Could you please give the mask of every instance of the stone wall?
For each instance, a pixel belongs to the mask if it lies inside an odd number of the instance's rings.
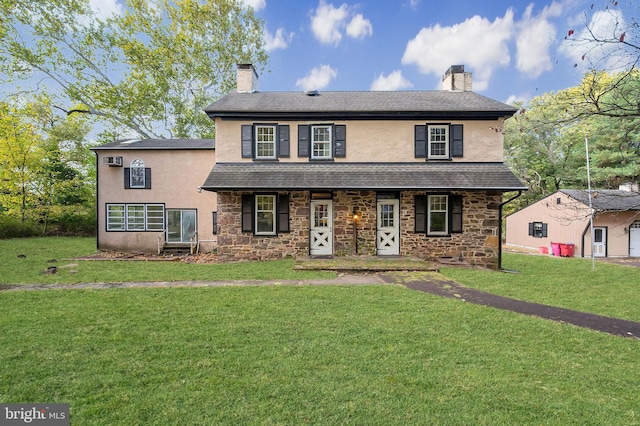
[[[414,233],[414,196],[425,192],[407,191],[400,194],[401,255],[430,259],[445,257],[461,257],[469,263],[494,268],[498,267],[498,231],[500,193],[478,192],[463,192],[463,233],[439,237],[432,237]],[[241,205],[243,192],[220,191],[218,195],[218,254],[223,258],[253,260],[309,256],[309,233],[310,193],[306,191],[290,191],[290,233],[280,233],[276,236],[258,236],[241,232]],[[333,195],[333,211],[334,255],[339,256],[356,255],[356,235],[357,234],[357,255],[376,255],[376,193],[372,191],[335,191]],[[361,212],[362,216],[354,229],[353,210]]]

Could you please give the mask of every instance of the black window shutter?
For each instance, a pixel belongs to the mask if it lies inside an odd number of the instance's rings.
[[[242,158],[253,158],[253,125],[241,125],[241,144]]]
[[[346,158],[346,125],[334,125],[334,157],[339,158]]]
[[[151,168],[145,168],[145,189],[151,189]]]
[[[427,125],[416,125],[414,129],[414,158],[427,158],[427,146],[426,131]]]
[[[278,213],[278,217],[277,222],[278,228],[278,232],[290,232],[289,223],[289,194],[284,194],[278,196],[278,207],[277,205]]]
[[[278,137],[277,135],[278,141],[278,157],[290,157],[290,130],[289,125],[281,125],[277,127]]]
[[[463,157],[463,125],[457,124],[450,126],[450,135],[451,139],[450,144],[450,151],[451,157]]]
[[[528,226],[528,234],[529,236],[533,236],[534,234],[534,223],[529,223]]]
[[[254,230],[253,212],[254,212],[254,196],[250,194],[242,195],[242,232],[253,232]]]
[[[298,157],[310,157],[310,126],[306,125],[298,125]]]
[[[463,210],[462,195],[452,195],[449,197],[450,203],[450,233],[462,233],[463,229]]]
[[[126,189],[130,189],[130,168],[124,168],[124,188]]]
[[[217,212],[212,212],[212,219],[213,231],[213,235],[217,235],[218,234],[217,229],[218,223],[218,219]]]
[[[548,225],[547,223],[543,223],[542,226],[542,237],[547,237],[548,231]]]
[[[426,233],[427,223],[427,195],[416,195],[414,201],[415,213],[414,211],[415,219],[415,233]]]

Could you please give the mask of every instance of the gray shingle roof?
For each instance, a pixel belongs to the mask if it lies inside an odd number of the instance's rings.
[[[140,140],[136,139],[127,139],[97,146],[90,148],[93,150],[121,150],[125,149],[136,150],[186,150],[190,149],[201,150],[210,150],[215,149],[215,139],[144,139]]]
[[[427,163],[254,163],[219,163],[214,166],[201,188],[209,190],[391,190],[406,190],[410,189],[423,190],[488,190],[507,191],[527,189],[503,163]]]
[[[613,211],[636,210],[640,210],[640,193],[636,192],[620,190],[592,190],[592,204],[594,209],[601,211]],[[561,190],[561,192],[578,201],[588,206],[589,202],[588,191],[584,190]]]
[[[317,96],[309,96],[302,92],[264,92],[244,93],[232,92],[205,108],[210,117],[267,117],[271,116],[285,118],[301,116],[324,116],[352,118],[487,118],[509,117],[515,113],[516,108],[473,92],[437,90],[438,91],[405,91],[319,92]]]

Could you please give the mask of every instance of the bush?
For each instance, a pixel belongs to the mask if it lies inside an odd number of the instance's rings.
[[[37,224],[30,222],[22,222],[15,218],[0,213],[0,239],[16,238],[31,237],[40,235],[40,228]]]

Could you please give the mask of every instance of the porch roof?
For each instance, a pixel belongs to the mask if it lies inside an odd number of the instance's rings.
[[[437,163],[309,163],[263,163],[246,162],[242,163],[216,163],[201,188],[212,191],[231,190],[378,190],[382,191],[403,190],[492,190],[504,192],[527,189],[503,163],[465,163],[459,162]]]

